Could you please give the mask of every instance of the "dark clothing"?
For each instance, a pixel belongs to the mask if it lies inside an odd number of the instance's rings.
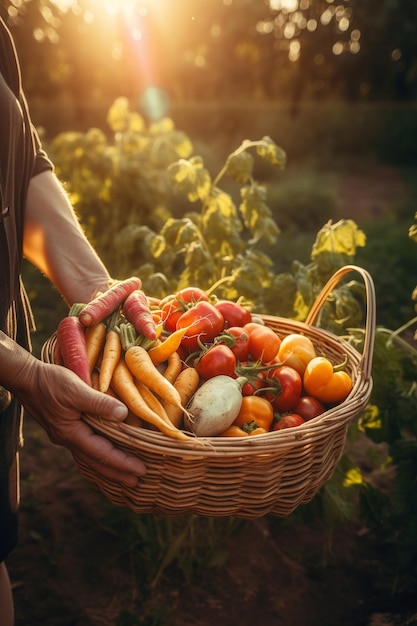
[[[24,212],[28,188],[31,177],[53,167],[41,149],[39,139],[31,123],[25,98],[22,92],[20,74],[17,57],[10,33],[0,17],[0,243],[0,329],[24,347],[30,348],[29,332],[33,329],[33,322],[26,295],[21,282],[21,268],[23,252],[23,236]],[[16,458],[21,441],[21,408],[5,389],[0,388],[0,563],[13,548],[17,539],[17,518],[15,489],[18,482],[16,478]]]

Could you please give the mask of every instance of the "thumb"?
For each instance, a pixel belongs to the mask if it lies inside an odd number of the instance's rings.
[[[91,405],[88,412],[91,412],[106,420],[120,422],[125,420],[128,414],[128,409],[126,405],[116,398],[93,389],[93,395],[91,399]]]

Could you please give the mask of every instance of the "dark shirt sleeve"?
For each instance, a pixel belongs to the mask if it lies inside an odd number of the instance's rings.
[[[32,175],[32,177],[37,175],[45,171],[53,170],[53,164],[49,159],[46,153],[43,149],[39,148],[36,155]]]

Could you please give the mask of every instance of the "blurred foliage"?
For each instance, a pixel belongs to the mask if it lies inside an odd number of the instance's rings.
[[[219,297],[244,300],[254,311],[304,319],[318,291],[338,267],[352,261],[358,247],[365,245],[365,236],[350,219],[333,224],[330,220],[319,232],[311,254],[310,264],[304,265],[295,260],[291,272],[278,273],[269,252],[279,246],[280,231],[268,203],[267,187],[254,178],[255,158],[263,160],[281,170],[286,164],[286,153],[268,137],[255,141],[245,140],[227,158],[215,177],[208,171],[201,156],[191,154],[193,145],[184,134],[176,130],[170,120],[165,119],[147,126],[138,114],[130,110],[126,99],[119,98],[110,109],[108,119],[114,134],[110,140],[98,129],[91,129],[85,133],[62,133],[51,143],[51,153],[59,175],[66,183],[69,194],[90,239],[114,276],[120,278],[133,273],[141,277],[146,292],[151,296],[161,298],[185,286],[194,284],[217,293]],[[183,213],[174,218],[169,202],[174,195],[183,197]],[[233,193],[226,192],[222,184],[226,178],[235,182]],[[350,299],[351,290],[340,287],[340,297]]]
[[[236,0],[232,2],[184,0],[178,3],[163,0],[153,3],[133,0],[110,11],[109,3],[78,0],[63,3],[56,0],[0,0],[0,13],[12,28],[20,53],[28,95],[49,98],[54,94],[65,92],[73,99],[78,119],[82,120],[92,102],[110,102],[120,95],[142,101],[153,116],[155,110],[146,98],[146,90],[152,87],[154,96],[165,93],[157,107],[163,108],[165,101],[229,99],[285,99],[291,101],[291,111],[296,115],[301,99],[345,98],[349,101],[413,100],[417,89],[417,6],[413,0],[343,0],[337,4],[326,0],[283,2],[276,0]]]

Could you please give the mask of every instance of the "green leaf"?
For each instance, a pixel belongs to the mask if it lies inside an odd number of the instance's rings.
[[[256,150],[258,155],[268,162],[278,166],[282,169],[284,169],[286,164],[286,154],[284,150],[275,144],[275,142],[268,136],[264,136],[261,141],[256,142]]]
[[[279,273],[273,277],[269,285],[262,293],[262,308],[264,312],[276,316],[291,318],[294,318],[294,303],[297,292],[297,286],[293,276],[288,273]]]
[[[167,242],[167,245],[176,248],[183,248],[185,244],[190,243],[200,238],[199,230],[196,225],[189,218],[178,219],[170,218],[161,230],[161,234]]]
[[[174,129],[174,123],[172,119],[166,117],[154,122],[149,125],[149,134],[156,136],[163,135],[171,133]]]
[[[248,152],[236,152],[229,156],[227,163],[226,172],[230,177],[239,182],[246,183],[251,181],[254,162],[253,156]]]
[[[326,253],[347,255],[349,257],[353,258],[358,247],[364,247],[366,243],[366,236],[364,232],[360,230],[353,220],[341,220],[335,223],[329,221],[318,233],[312,249],[311,259],[314,260],[321,254]]]
[[[173,184],[176,190],[186,195],[191,202],[199,200],[204,200],[209,194],[211,186],[211,180],[209,172],[203,167],[203,163],[201,157],[194,157],[189,160],[183,159],[171,164],[168,168],[168,173]]]
[[[252,237],[249,243],[253,245],[263,239],[270,245],[274,244],[281,231],[273,218],[270,210],[266,202],[266,188],[262,185],[253,183],[250,185],[246,186],[241,189],[242,202],[239,208],[243,218],[245,226],[251,233]]]
[[[416,242],[417,242],[417,225],[411,225],[409,229],[409,235],[412,240]]]
[[[154,237],[151,243],[151,248],[150,248],[152,256],[157,259],[161,257],[163,253],[167,250],[166,241],[164,237],[160,235]]]
[[[244,243],[239,234],[242,230],[243,226],[238,216],[236,207],[230,195],[218,189],[212,189],[208,200],[202,213],[200,222],[203,235],[213,253],[219,255],[221,248],[223,254],[231,254],[239,252],[243,249]],[[229,245],[224,246],[225,242]]]
[[[115,133],[129,130],[135,132],[143,132],[145,129],[145,124],[143,119],[139,114],[130,112],[128,99],[124,97],[121,97],[116,99],[108,111],[107,120],[110,127]]]

